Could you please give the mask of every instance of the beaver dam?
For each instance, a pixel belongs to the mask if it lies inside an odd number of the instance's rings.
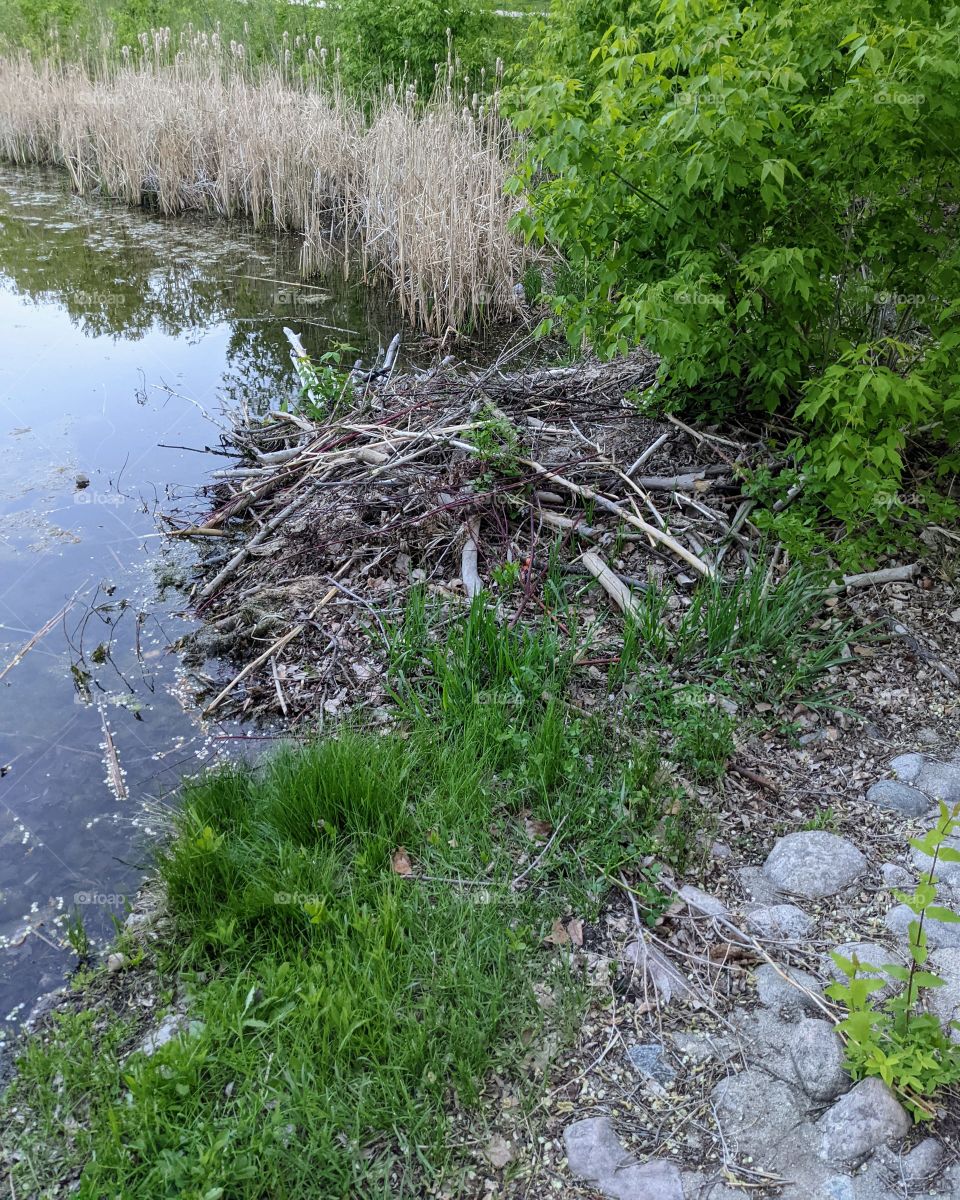
[[[195,538],[201,552],[191,600],[205,627],[186,647],[206,717],[282,718],[293,727],[362,706],[375,711],[388,697],[387,666],[396,666],[398,632],[413,619],[456,622],[479,594],[509,630],[551,618],[559,637],[576,641],[579,678],[571,681],[570,702],[596,706],[637,665],[682,668],[710,686],[720,685],[734,658],[747,663],[759,691],[775,695],[786,682],[787,637],[803,620],[816,618],[837,660],[844,655],[842,629],[835,609],[823,610],[824,586],[765,551],[743,488],[746,469],[764,463],[767,452],[755,433],[740,439],[644,416],[637,397],[655,385],[656,362],[640,353],[619,361],[510,371],[508,353],[483,371],[469,370],[448,360],[428,370],[394,373],[395,342],[372,370],[353,369],[333,399],[321,394],[322,378],[288,330],[303,388],[303,412],[239,413],[223,446],[236,458],[201,495],[202,514],[189,525],[170,521],[172,536]],[[833,664],[819,660],[816,674]]]

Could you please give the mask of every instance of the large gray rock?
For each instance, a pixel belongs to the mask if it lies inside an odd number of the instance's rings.
[[[755,976],[760,1003],[783,1019],[793,1021],[805,1015],[812,1015],[821,1012],[814,997],[822,995],[819,983],[814,976],[795,968],[782,968],[778,971],[772,964],[764,964],[757,969]]]
[[[761,938],[786,942],[795,942],[804,940],[810,933],[814,925],[813,920],[797,906],[790,904],[764,905],[753,909],[746,915],[746,922],[750,932]]]
[[[920,753],[900,755],[891,761],[890,765],[901,782],[912,785],[932,799],[943,800],[949,804],[956,803],[960,798],[960,760],[955,759],[950,762],[943,762],[928,758]]]
[[[935,800],[941,800],[952,806],[960,800],[960,762],[945,763],[934,761],[927,761],[923,766],[915,782],[915,786]]]
[[[884,779],[877,782],[868,789],[866,797],[869,802],[880,808],[895,811],[911,819],[923,816],[932,809],[932,802],[928,796],[918,789],[897,780]]]
[[[721,1127],[733,1153],[753,1155],[767,1165],[775,1162],[775,1147],[803,1121],[806,1102],[798,1090],[758,1068],[751,1068],[720,1080],[713,1090],[712,1097]]]
[[[906,784],[912,784],[916,782],[924,766],[925,760],[923,753],[907,753],[896,757],[890,761],[890,767],[896,778]]]
[[[923,927],[929,948],[952,947],[960,947],[960,924],[943,922],[928,915],[925,919]],[[902,904],[893,908],[886,914],[885,925],[904,945],[908,944],[910,923],[915,919],[915,915],[907,905]]]
[[[854,884],[864,873],[867,863],[862,853],[848,840],[823,830],[813,830],[790,834],[778,840],[763,866],[763,873],[779,890],[812,899],[835,895]]]
[[[838,1166],[859,1166],[874,1150],[905,1137],[912,1124],[910,1117],[885,1084],[877,1078],[866,1078],[859,1083],[837,1101],[819,1121],[820,1142],[819,1155],[823,1161]]]
[[[608,1117],[602,1116],[578,1121],[568,1125],[564,1131],[564,1142],[569,1168],[574,1175],[584,1180],[611,1200],[685,1200],[679,1169],[671,1163],[655,1159],[641,1165],[621,1144]]]
[[[844,1067],[844,1051],[842,1042],[830,1022],[822,1019],[805,1018],[798,1022],[791,1033],[787,1044],[796,1077],[806,1094],[815,1100],[830,1101],[849,1089],[852,1082]]]

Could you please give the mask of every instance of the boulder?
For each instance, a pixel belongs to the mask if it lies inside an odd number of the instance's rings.
[[[778,904],[753,908],[747,913],[746,922],[750,932],[761,938],[779,941],[795,942],[804,940],[810,933],[814,925],[813,920],[797,906],[790,904]]]
[[[755,976],[760,1003],[785,1020],[793,1021],[805,1015],[813,1015],[820,1011],[813,996],[821,994],[819,982],[814,976],[795,968],[782,968],[778,970],[770,964],[763,964],[757,970]]]
[[[857,1167],[877,1149],[905,1137],[912,1125],[910,1117],[885,1084],[877,1078],[871,1077],[861,1081],[837,1101],[818,1122],[820,1137],[819,1155],[821,1160],[837,1167],[848,1166]]]
[[[867,800],[879,808],[895,811],[908,818],[912,819],[925,815],[933,807],[929,797],[916,788],[897,780],[883,779],[872,785],[866,793]]]
[[[585,1181],[611,1200],[684,1200],[683,1187],[679,1170],[674,1164],[660,1160],[652,1160],[642,1165],[622,1146],[608,1117],[602,1116],[577,1121],[567,1126],[563,1134],[568,1165],[572,1174]]]
[[[778,840],[763,866],[763,873],[779,890],[810,899],[832,896],[851,886],[863,875],[867,865],[865,857],[849,840],[823,830],[810,830],[787,835]]]
[[[852,1082],[844,1067],[844,1047],[831,1022],[823,1019],[804,1018],[795,1025],[787,1043],[796,1076],[806,1094],[815,1100],[830,1101],[849,1089]]]

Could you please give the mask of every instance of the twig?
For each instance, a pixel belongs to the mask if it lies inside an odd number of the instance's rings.
[[[10,671],[20,663],[23,659],[38,643],[66,614],[72,607],[79,593],[86,584],[86,579],[63,607],[52,617],[21,647],[10,661],[0,672],[1,681]]]

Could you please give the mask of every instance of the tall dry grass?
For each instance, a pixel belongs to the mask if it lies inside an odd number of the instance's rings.
[[[148,199],[167,215],[194,208],[229,217],[241,215],[304,235],[304,270],[315,270],[335,253],[348,270],[387,282],[409,319],[437,332],[470,320],[501,319],[515,310],[514,286],[523,268],[524,248],[508,228],[514,205],[505,192],[514,140],[493,99],[463,104],[448,88],[424,106],[413,95],[387,91],[364,112],[330,77],[318,70],[315,84],[302,85],[281,65],[252,75],[234,46],[229,53],[183,52],[162,58],[148,56],[94,72],[75,65],[19,58],[0,59],[0,157],[17,164],[56,164],[66,169],[79,193],[98,191],[137,205]]]

